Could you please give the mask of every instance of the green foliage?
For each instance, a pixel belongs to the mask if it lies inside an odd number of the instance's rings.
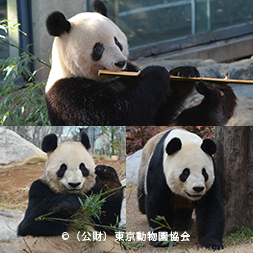
[[[167,241],[165,241],[161,244],[168,247],[168,251],[169,253],[173,253],[173,251],[174,245],[179,244],[182,249],[186,250],[180,253],[184,253],[188,252],[189,253],[188,249],[183,246],[181,242],[174,242],[173,239],[171,241],[171,236],[172,235],[168,234],[168,237]],[[172,231],[172,229],[170,225],[168,223],[164,216],[158,216],[160,215],[156,216],[155,220],[151,220],[161,226],[158,228],[165,228],[165,230],[170,231]]]
[[[121,141],[117,138],[121,137],[116,133],[120,132],[124,132],[125,131],[125,127],[123,126],[101,126],[101,129],[103,133],[110,137],[111,141],[111,155],[121,154],[121,155],[125,156],[125,150],[123,141]]]
[[[231,233],[225,235],[223,239],[224,246],[225,245],[240,245],[238,244],[253,242],[253,228],[246,227],[242,226],[244,227],[235,228]]]
[[[4,77],[3,84],[0,84],[0,125],[49,125],[46,104],[43,96],[44,92],[45,81],[41,83],[36,81],[35,76],[40,69],[31,72],[27,65],[32,62],[37,61],[48,67],[51,67],[49,65],[37,57],[26,51],[12,44],[8,40],[7,36],[0,35],[0,40],[5,43],[18,49],[24,51],[18,56],[13,58],[1,59],[0,62],[0,72]],[[4,30],[7,34],[9,28],[15,32],[15,29],[24,34],[18,27],[21,24],[14,24],[12,28],[8,26],[8,20],[2,20],[0,23],[0,29]],[[24,85],[16,85],[13,81],[20,77],[23,77],[24,81]]]
[[[81,204],[81,208],[74,214],[68,219],[49,217],[53,214],[57,213],[57,211],[46,214],[36,218],[35,220],[38,221],[42,220],[49,221],[63,221],[68,222],[70,226],[74,228],[78,231],[90,232],[88,226],[93,226],[91,227],[97,226],[105,228],[112,230],[116,232],[123,232],[125,235],[126,229],[125,224],[118,227],[113,225],[109,226],[99,224],[95,224],[91,217],[99,218],[102,215],[101,210],[102,207],[107,198],[111,196],[117,192],[125,188],[127,186],[123,186],[101,193],[97,194],[92,194],[85,197],[84,203],[80,198],[79,200]],[[125,241],[119,241],[122,248],[126,249],[126,245]]]

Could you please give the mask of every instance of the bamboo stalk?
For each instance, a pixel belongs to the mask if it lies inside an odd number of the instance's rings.
[[[172,80],[181,81],[190,81],[188,82],[195,81],[204,81],[208,82],[223,83],[231,83],[240,84],[249,85],[253,85],[253,80],[247,80],[231,79],[223,78],[225,79],[217,78],[199,77],[186,77],[174,76],[170,76],[171,81]]]
[[[141,70],[137,71],[139,72],[122,71],[115,71],[103,70],[99,70],[98,75],[98,76],[102,75],[106,75],[121,76],[138,76],[140,74]]]
[[[247,85],[253,85],[253,80],[247,80],[231,79],[223,78],[225,79],[218,78],[200,77],[190,77],[172,76],[171,74],[170,78],[171,80],[180,81],[187,81],[191,82],[202,81],[220,83],[231,83]],[[139,72],[121,71],[113,71],[103,70],[99,70],[98,75],[98,76],[103,75],[125,76],[137,76],[140,74],[141,70],[137,71]]]

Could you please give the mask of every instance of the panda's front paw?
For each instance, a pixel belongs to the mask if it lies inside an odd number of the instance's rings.
[[[117,173],[112,167],[104,165],[99,165],[97,166],[96,166],[95,170],[95,174],[100,178],[107,179],[111,179],[118,178]]]
[[[217,103],[221,97],[222,94],[220,92],[213,84],[200,81],[200,82],[197,83],[195,87],[196,87],[197,92],[205,96],[205,99],[209,99],[212,103]]]
[[[221,250],[225,247],[216,239],[208,238],[204,237],[206,238],[202,238],[199,243],[200,243],[201,247],[203,248],[215,250]]]
[[[69,193],[59,197],[59,198],[54,201],[54,207],[52,210],[52,211],[57,213],[61,218],[68,218],[79,210],[81,206],[81,204],[80,199],[83,203],[84,202],[84,198],[83,195],[79,194],[75,194]]]
[[[171,70],[170,69],[170,74],[174,76],[189,77],[200,77],[199,71],[194,67],[190,66],[179,66],[181,67],[177,67]]]
[[[95,192],[98,191],[98,193],[101,189],[102,187],[105,191],[108,190],[109,190],[117,188],[121,186],[121,184],[118,176],[117,173],[112,167],[103,165],[99,165],[95,168],[96,180],[96,188]]]

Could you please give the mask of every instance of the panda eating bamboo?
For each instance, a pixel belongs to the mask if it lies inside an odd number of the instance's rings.
[[[188,77],[199,77],[199,71],[194,67],[178,67],[169,71],[165,68],[160,66],[149,66],[143,69],[137,77],[124,77],[98,76],[99,70],[138,72],[140,68],[134,63],[128,60],[128,43],[125,34],[107,16],[106,6],[100,0],[94,0],[94,13],[88,12],[80,13],[67,20],[62,12],[54,12],[48,16],[46,23],[49,34],[55,37],[52,49],[52,67],[46,84],[46,101],[50,121],[52,125],[172,125],[224,125],[233,114],[236,103],[236,97],[231,88],[226,84],[220,85],[211,83],[178,81],[170,80],[170,75]],[[195,89],[205,97],[199,105],[184,110],[184,102]]]

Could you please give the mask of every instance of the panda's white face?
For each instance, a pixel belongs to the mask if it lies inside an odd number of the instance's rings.
[[[73,142],[65,142],[57,147],[49,156],[45,168],[45,174],[47,183],[53,191],[60,193],[85,193],[93,187],[95,183],[95,178],[94,171],[95,165],[92,157],[89,153],[84,147],[81,143]]]
[[[80,13],[69,19],[71,26],[71,28],[69,32],[55,38],[52,50],[52,67],[47,86],[47,91],[53,83],[60,78],[75,76],[78,77],[84,77],[98,81],[104,81],[105,77],[104,76],[98,77],[98,71],[101,69],[105,69],[113,71],[123,70],[125,68],[128,55],[128,45],[126,36],[110,19],[98,13],[85,13]]]
[[[185,131],[180,132],[180,139],[182,142],[182,147],[176,152],[168,156],[164,151],[164,157],[163,161],[164,167],[164,172],[167,183],[169,187],[174,193],[187,198],[193,201],[199,200],[210,188],[214,181],[214,167],[213,162],[211,156],[207,154],[201,149],[202,139],[196,135]],[[173,138],[173,134],[178,135],[178,132],[171,131],[172,136],[169,135],[165,143],[168,143]]]

